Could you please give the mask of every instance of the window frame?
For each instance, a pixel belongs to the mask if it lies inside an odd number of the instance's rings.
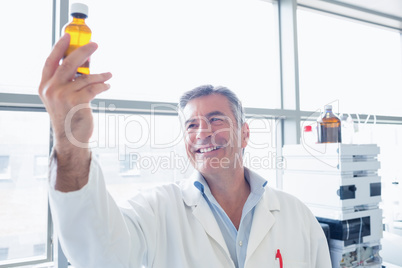
[[[44,107],[40,100],[39,96],[32,95],[18,94],[0,93],[0,111],[30,112],[46,112]],[[9,260],[0,261],[0,268],[17,267],[25,265],[35,265],[53,261],[53,225],[51,217],[51,213],[49,204],[48,202],[47,215],[48,218],[47,223],[46,252],[45,257],[32,257]],[[49,133],[50,137],[49,142],[49,156],[53,143],[51,134],[51,130],[49,128]]]

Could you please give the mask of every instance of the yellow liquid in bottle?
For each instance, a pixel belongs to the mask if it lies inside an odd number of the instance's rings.
[[[91,35],[92,33],[89,27],[85,23],[85,18],[79,18],[73,17],[73,21],[65,27],[64,32],[70,34],[70,45],[65,53],[64,57],[66,57],[77,48],[89,43],[91,39]],[[90,74],[89,67],[89,58],[86,62],[77,69],[77,73],[82,74]]]

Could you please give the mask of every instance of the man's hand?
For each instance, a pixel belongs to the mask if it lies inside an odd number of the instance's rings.
[[[54,148],[56,152],[58,163],[57,179],[55,183],[55,189],[65,192],[77,190],[81,188],[87,183],[89,170],[90,156],[90,152],[87,146],[93,131],[93,120],[90,102],[98,94],[110,88],[105,82],[111,78],[111,73],[83,75],[77,78],[75,76],[77,68],[83,63],[94,53],[97,48],[96,43],[90,43],[77,49],[73,52],[60,63],[69,45],[70,37],[67,33],[57,42],[47,60],[43,69],[41,82],[39,88],[39,94],[50,116],[54,133],[55,143]]]

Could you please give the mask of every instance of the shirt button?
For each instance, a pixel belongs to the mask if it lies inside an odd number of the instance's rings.
[[[242,241],[239,241],[239,245],[240,247],[244,244],[243,243]]]

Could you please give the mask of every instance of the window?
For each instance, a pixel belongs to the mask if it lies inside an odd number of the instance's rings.
[[[0,180],[7,180],[11,178],[10,175],[9,157],[8,155],[6,156],[0,156]]]
[[[114,75],[110,82],[112,87],[108,92],[102,93],[101,98],[178,102],[178,98],[183,92],[204,84],[227,86],[237,92],[245,106],[268,108],[280,108],[278,37],[273,4],[259,0],[205,0],[201,1],[173,0],[129,1],[117,0],[113,2],[87,0],[89,11],[88,24],[92,30],[92,40],[99,44],[99,50],[91,57],[91,72],[111,71]]]
[[[177,116],[159,115],[116,114],[99,112],[94,115],[95,125],[94,133],[91,139],[93,154],[98,156],[98,161],[100,161],[107,185],[109,191],[118,203],[126,201],[129,198],[137,191],[143,188],[176,181],[188,177],[192,172],[192,167],[187,159],[183,144],[180,124]]]
[[[37,180],[35,175],[47,173],[47,163],[44,167],[42,162],[47,162],[49,150],[49,122],[48,115],[44,113],[0,111],[0,173],[6,170],[9,177],[7,181],[0,181],[0,266],[11,261],[46,260],[49,248],[48,217],[47,180]],[[34,169],[40,164],[40,169]],[[42,158],[36,157],[38,153]]]
[[[298,26],[300,94],[300,105],[302,110],[315,112],[307,119],[314,119],[326,104],[333,104],[335,113],[354,116],[354,126],[348,129],[349,136],[348,141],[357,144],[373,143],[380,147],[379,160],[381,164],[380,170],[382,203],[380,205],[383,211],[385,229],[391,232],[402,234],[400,223],[402,219],[401,192],[402,173],[399,167],[402,160],[401,150],[402,130],[399,119],[394,120],[396,124],[387,124],[381,123],[367,124],[366,119],[375,120],[377,115],[402,116],[399,99],[394,97],[402,87],[402,61],[400,32],[385,29],[330,15],[304,10],[298,10],[297,14]],[[370,117],[360,118],[358,114],[366,114]],[[310,122],[303,122],[307,126]],[[346,127],[341,130],[346,132]]]
[[[1,75],[0,82],[0,92],[37,94],[37,90],[40,80],[43,65],[51,49],[52,43],[52,1],[42,1],[16,0],[14,1],[0,1],[0,10],[4,11],[0,17],[1,33],[2,38],[0,54],[1,63],[0,70]],[[20,78],[23,74],[23,79]]]
[[[48,155],[36,155],[34,158],[34,177],[37,179],[46,179],[48,176],[48,169],[49,159]]]
[[[276,133],[279,122],[273,119],[268,119],[261,116],[253,116],[246,120],[249,125],[250,131],[250,138],[244,154],[244,165],[265,178],[268,182],[268,186],[276,188],[277,187],[276,174],[277,170],[281,170],[281,164],[276,153]]]
[[[315,111],[322,109],[324,105],[335,101],[339,102],[339,113],[353,113],[402,116],[399,100],[395,95],[402,87],[402,61],[400,32],[388,30],[331,16],[299,9],[297,13],[298,31],[300,86],[300,104],[302,110]]]
[[[135,153],[131,153],[133,154],[129,154],[121,155],[119,159],[121,159],[120,162],[120,170],[119,172],[121,176],[131,177],[134,176],[140,176],[140,171],[138,167],[138,163],[139,155]]]
[[[381,164],[379,172],[381,179],[381,190],[382,202],[381,206],[383,210],[384,226],[387,231],[394,233],[402,234],[402,227],[400,223],[402,222],[402,202],[401,198],[402,188],[402,171],[400,164],[402,161],[402,125],[376,124],[360,124],[357,138],[360,143],[376,143],[380,148],[380,153],[378,157]]]
[[[0,71],[0,103],[0,230],[0,267],[7,267],[26,264],[33,264],[50,260],[50,230],[48,224],[48,211],[47,188],[45,177],[47,172],[47,162],[49,151],[49,119],[45,113],[25,112],[14,111],[10,112],[1,110],[6,99],[3,93],[16,94],[32,94],[36,95],[41,76],[42,68],[52,46],[53,5],[53,1],[39,1],[17,0],[6,2],[1,0],[0,5],[2,12],[0,19],[1,30]],[[21,96],[21,103],[26,102],[25,98]],[[17,100],[16,106],[20,106]]]

